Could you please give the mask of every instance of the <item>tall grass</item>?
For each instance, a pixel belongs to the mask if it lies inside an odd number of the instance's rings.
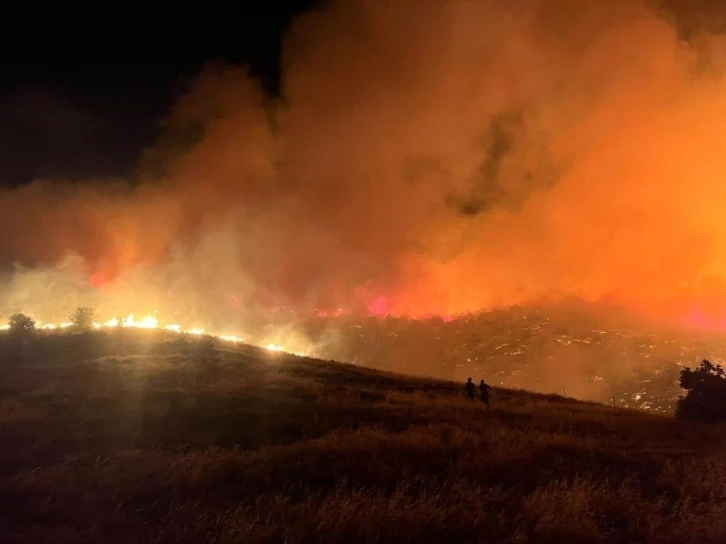
[[[726,466],[723,428],[684,424],[669,418],[518,391],[494,390],[491,410],[464,398],[462,385],[386,374],[356,367],[297,358],[247,347],[232,348],[175,340],[153,333],[131,332],[116,335],[99,333],[70,336],[39,336],[31,344],[15,345],[0,336],[0,532],[3,542],[239,542],[251,543],[404,542],[726,542]]]

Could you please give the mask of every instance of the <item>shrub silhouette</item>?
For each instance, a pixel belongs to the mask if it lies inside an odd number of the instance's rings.
[[[35,321],[27,315],[20,313],[16,313],[9,317],[9,321],[10,331],[17,333],[26,333],[31,332],[35,330]]]
[[[75,329],[82,330],[89,330],[93,327],[94,317],[94,311],[92,308],[84,307],[78,307],[69,319]]]
[[[693,421],[714,422],[726,420],[726,371],[719,365],[715,365],[707,360],[703,360],[700,366],[694,370],[686,367],[681,370],[680,377],[680,386],[687,391],[687,395],[679,398],[676,409],[676,416],[680,419]]]

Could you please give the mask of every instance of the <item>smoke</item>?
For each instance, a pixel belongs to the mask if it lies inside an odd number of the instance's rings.
[[[163,122],[163,137],[146,153],[133,180],[42,181],[0,193],[0,257],[31,269],[11,274],[1,309],[28,308],[56,316],[71,299],[86,300],[114,314],[151,308],[198,322],[231,320],[236,306],[366,309],[410,316],[447,315],[570,297],[620,304],[634,310],[680,319],[687,311],[726,312],[725,155],[720,138],[726,116],[725,39],[716,32],[683,27],[683,19],[657,2],[410,0],[387,3],[368,0],[337,1],[297,19],[286,36],[281,97],[269,97],[243,67],[212,64],[199,75]]]

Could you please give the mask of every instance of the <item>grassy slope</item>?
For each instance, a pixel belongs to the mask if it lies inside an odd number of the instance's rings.
[[[599,541],[722,542],[726,537],[726,450],[721,429],[681,424],[667,418],[523,392],[495,390],[490,413],[461,397],[462,385],[385,374],[351,366],[290,357],[246,347],[224,348],[206,342],[162,341],[159,336],[127,333],[42,337],[22,346],[0,335],[0,480],[0,534],[3,542],[523,542]]]

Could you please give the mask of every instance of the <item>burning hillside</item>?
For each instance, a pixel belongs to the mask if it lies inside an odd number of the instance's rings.
[[[390,317],[323,316],[311,314],[306,317],[280,311],[247,316],[237,326],[211,330],[165,322],[152,314],[139,319],[132,315],[92,324],[95,329],[110,330],[121,328],[158,330],[167,334],[216,337],[221,342],[254,344],[271,350],[352,363],[392,371],[462,381],[469,376],[485,377],[492,384],[509,388],[519,388],[659,412],[671,412],[680,393],[678,379],[681,366],[691,365],[706,357],[716,361],[726,359],[726,337],[718,334],[664,328],[656,324],[632,320],[623,325],[621,316],[614,320],[613,314],[589,313],[582,309],[514,307],[509,309],[450,319],[433,318],[418,320]],[[69,330],[71,322],[38,323],[37,328],[48,332]]]
[[[178,335],[205,336],[217,339],[223,342],[252,344],[260,339],[250,338],[246,339],[235,334],[223,333],[208,331],[198,327],[187,328],[175,323],[161,323],[158,318],[150,314],[138,320],[132,314],[122,318],[112,318],[103,322],[94,321],[88,324],[88,329],[99,330],[132,329],[157,330]],[[33,327],[41,331],[72,331],[80,328],[70,320],[58,323],[37,322],[33,321]],[[269,342],[257,345],[271,351],[285,352],[300,356],[305,355],[297,349],[305,349],[298,345],[289,347]],[[12,327],[12,317],[10,323],[0,324],[0,331],[10,331]]]
[[[285,38],[279,96],[271,96],[244,66],[210,64],[187,85],[160,124],[160,133],[127,179],[43,180],[0,191],[0,315],[28,311],[46,327],[61,327],[72,307],[95,307],[101,328],[155,308],[155,325],[177,334],[198,330],[306,354],[459,379],[472,372],[495,376],[503,383],[646,407],[656,370],[665,378],[661,399],[672,397],[672,364],[720,353],[720,340],[697,341],[662,324],[719,330],[726,324],[726,240],[724,226],[726,156],[720,137],[726,114],[726,38],[717,26],[689,27],[673,2],[575,0],[479,1],[403,0],[396,2],[333,1],[296,19]],[[653,332],[633,332],[623,320],[585,327],[579,319],[495,308],[554,307],[572,298],[660,320]]]

